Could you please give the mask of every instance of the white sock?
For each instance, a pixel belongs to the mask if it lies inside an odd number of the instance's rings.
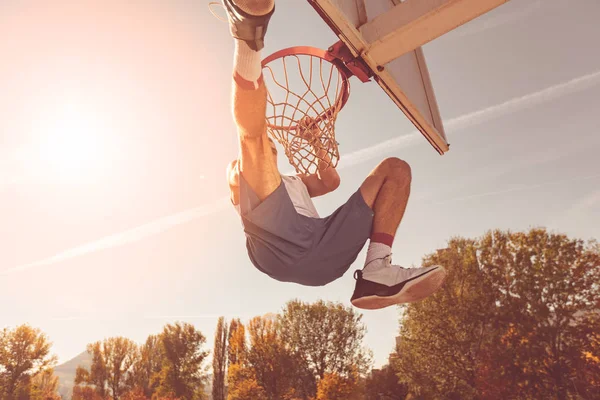
[[[380,262],[374,260],[382,259],[391,254],[391,247],[385,244],[377,242],[370,242],[367,252],[364,270],[367,270],[371,268],[374,268],[380,265]]]
[[[245,80],[254,84],[255,88],[258,87],[258,81],[262,74],[261,57],[260,51],[254,51],[243,41],[239,40],[235,40],[234,69],[235,73]]]

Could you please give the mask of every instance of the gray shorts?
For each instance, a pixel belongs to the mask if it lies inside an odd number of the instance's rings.
[[[324,218],[312,218],[297,213],[283,182],[262,203],[240,173],[240,208],[249,257],[254,266],[264,273],[277,280],[311,286],[322,286],[339,278],[349,269],[370,236],[373,218],[373,211],[365,202],[359,190],[352,195],[349,200],[329,216]]]

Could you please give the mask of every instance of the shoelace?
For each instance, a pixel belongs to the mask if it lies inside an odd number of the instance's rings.
[[[386,265],[386,267],[391,267],[392,265],[392,253],[389,253],[391,254],[383,258],[387,258]],[[408,270],[409,268],[404,267],[400,265],[395,265],[395,267],[397,267],[403,270]]]
[[[379,260],[385,260],[384,262],[384,266],[385,268],[389,268],[393,265],[391,263],[392,257],[392,253],[389,254],[384,257],[378,258],[372,260],[363,267],[363,269],[373,262]],[[362,270],[355,270],[353,276],[355,280],[361,279],[363,274]],[[408,269],[407,268],[400,266],[396,266],[404,270]]]

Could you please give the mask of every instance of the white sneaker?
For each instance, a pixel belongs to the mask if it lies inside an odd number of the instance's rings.
[[[391,265],[391,255],[381,259],[375,260],[363,269],[355,271],[356,286],[350,302],[358,308],[367,309],[380,309],[391,305],[418,301],[427,297],[440,288],[446,275],[445,269],[441,266],[433,266],[409,269],[396,265]]]

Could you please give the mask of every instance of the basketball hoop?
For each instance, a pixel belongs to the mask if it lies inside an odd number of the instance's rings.
[[[336,167],[339,159],[338,143],[335,138],[335,124],[338,113],[347,102],[350,92],[349,78],[352,74],[346,67],[342,61],[327,51],[312,47],[302,46],[280,50],[262,61],[263,74],[268,91],[266,120],[268,134],[283,146],[285,155],[298,173],[316,173],[319,164]]]

